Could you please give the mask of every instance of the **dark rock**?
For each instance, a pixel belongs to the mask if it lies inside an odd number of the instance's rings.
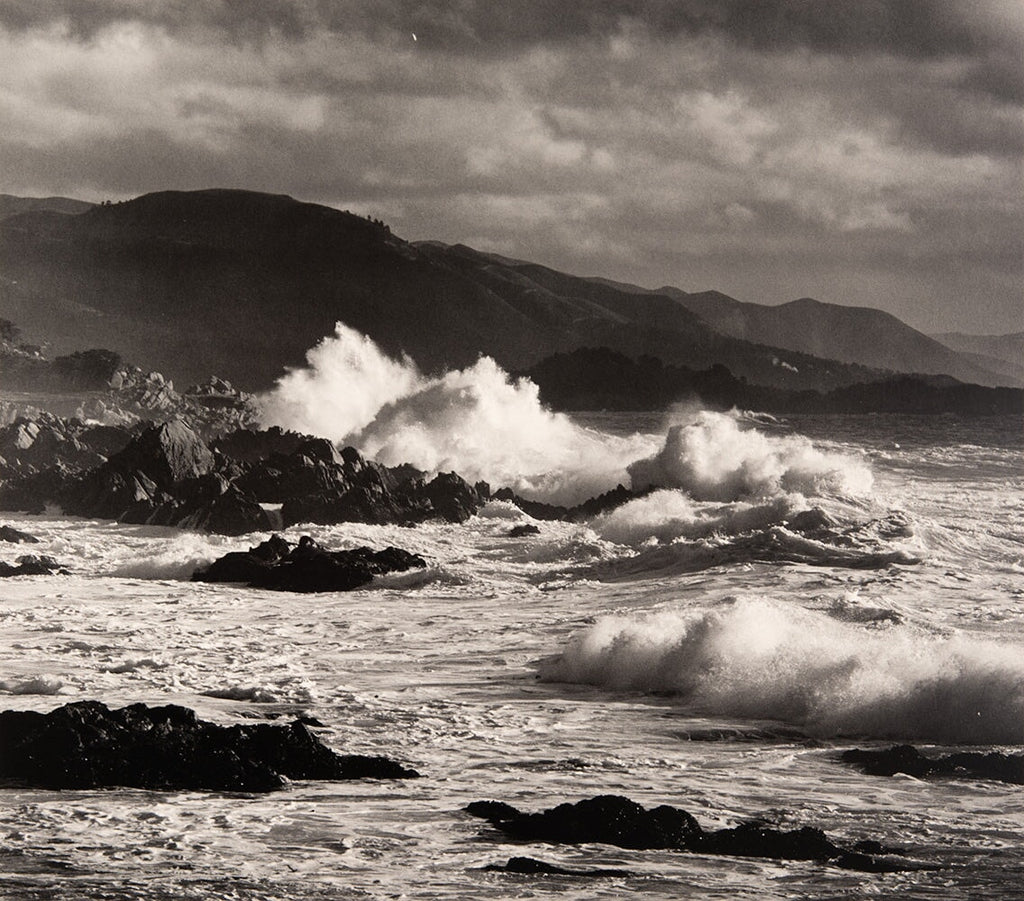
[[[1024,784],[1024,755],[995,752],[959,752],[932,758],[924,755],[911,745],[899,745],[881,750],[850,749],[839,755],[842,761],[856,766],[868,775],[891,776],[900,773],[922,779],[931,778],[986,779],[1015,784]]]
[[[628,870],[614,869],[572,869],[562,867],[529,857],[511,857],[505,865],[490,865],[482,868],[486,871],[528,875],[548,875],[567,876],[583,878],[603,878],[628,877],[636,875]]]
[[[486,498],[482,498],[476,489],[454,472],[439,474],[419,490],[418,496],[427,499],[436,513],[448,522],[465,522],[486,502]]]
[[[491,806],[470,805],[466,811],[484,818],[501,830],[522,839],[576,844],[597,842],[635,849],[687,849],[698,841],[701,835],[701,828],[690,814],[672,807],[662,806],[649,811],[627,798],[611,795],[604,795],[572,804],[566,803],[540,813],[523,813],[510,806],[491,802]]]
[[[562,520],[572,522],[582,522],[609,511],[629,501],[650,493],[650,489],[635,491],[626,488],[620,484],[614,489],[572,507],[568,507],[527,500],[521,497],[509,488],[502,488],[490,495],[492,499],[510,502],[534,519],[545,521]]]
[[[216,560],[207,569],[198,571],[193,576],[193,581],[222,582],[243,582],[253,587],[302,592],[341,591],[357,588],[369,582],[377,575],[427,566],[422,557],[393,547],[377,551],[364,547],[340,551],[329,551],[322,548],[309,536],[303,536],[297,547],[293,548],[283,539],[274,534],[271,539],[245,552],[232,552]]]
[[[141,472],[161,489],[167,489],[180,482],[196,478],[212,471],[214,467],[214,455],[198,435],[181,420],[174,420],[147,429],[134,439],[121,451],[109,459],[109,467],[116,471],[127,473]]]
[[[717,855],[830,862],[841,867],[872,872],[886,872],[920,868],[919,864],[902,860],[880,859],[859,849],[844,849],[834,844],[818,829],[807,827],[791,831],[783,831],[758,823],[714,831],[704,831],[693,817],[685,811],[666,805],[649,810],[622,796],[604,795],[572,804],[564,804],[539,813],[524,813],[505,803],[492,801],[474,802],[465,809],[468,813],[486,820],[499,830],[521,840],[572,844],[601,843],[632,849],[665,849]]]
[[[783,831],[756,823],[746,823],[737,827],[704,833],[695,849],[704,853],[777,859],[804,860],[831,860],[842,852],[819,829],[808,827],[790,831]]]
[[[25,575],[45,575],[62,574],[68,572],[53,557],[42,555],[22,555],[16,559],[16,566],[0,561],[0,577],[7,577]]]
[[[508,536],[512,538],[517,538],[529,535],[540,534],[540,530],[536,525],[527,523],[515,526],[508,531]]]
[[[286,779],[411,778],[419,774],[385,757],[340,756],[321,743],[301,722],[285,726],[259,724],[224,727],[199,720],[191,709],[171,705],[151,708],[139,703],[113,711],[97,701],[85,701],[62,706],[48,714],[11,710],[0,712],[0,777],[17,785],[54,789],[86,789],[117,786],[162,790],[267,791],[283,787]]]
[[[277,455],[286,456],[293,454],[307,440],[307,436],[284,430],[276,426],[266,430],[258,430],[240,429],[222,436],[212,442],[211,448],[236,461],[248,463],[256,463]]]
[[[0,527],[0,541],[14,543],[39,543],[39,539],[28,533],[16,529],[10,526],[4,525]]]

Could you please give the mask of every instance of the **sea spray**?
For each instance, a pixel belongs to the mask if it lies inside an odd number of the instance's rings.
[[[786,492],[797,492],[808,495],[868,493],[872,483],[871,473],[865,464],[849,456],[819,451],[806,437],[798,435],[772,436],[753,428],[741,428],[738,416],[708,411],[687,414],[687,420],[670,425],[663,447],[653,456],[633,463],[628,469],[634,490],[655,487],[684,489],[693,499],[725,502],[752,497],[767,497]]]
[[[592,684],[614,689],[676,694],[683,705],[697,714],[777,720],[796,725],[819,737],[843,736],[975,744],[1024,742],[1024,647],[960,635],[940,636],[898,624],[879,629],[837,620],[827,615],[760,598],[748,597],[727,601],[708,611],[660,611],[648,615],[606,616],[570,639],[561,655],[540,665],[544,680]]]
[[[613,437],[575,424],[568,416],[550,411],[540,403],[538,386],[526,379],[513,380],[491,359],[483,356],[472,366],[432,378],[422,375],[411,360],[395,361],[384,354],[370,339],[339,323],[334,336],[326,338],[307,354],[308,368],[289,371],[263,400],[263,425],[277,425],[357,446],[365,454],[387,465],[409,463],[429,472],[455,471],[471,482],[483,479],[496,486],[509,485],[525,497],[567,504],[577,503],[627,481],[626,466],[639,456],[652,453],[657,445],[651,436]]]
[[[807,509],[807,500],[801,495],[781,494],[758,503],[740,501],[726,504],[697,502],[678,489],[659,489],[598,516],[589,524],[600,537],[619,544],[635,546],[654,540],[665,542],[681,538],[694,539],[718,534],[736,534],[747,531],[764,529],[784,521],[795,512]]]
[[[326,338],[307,354],[308,368],[289,371],[263,400],[263,425],[278,425],[353,445],[385,465],[411,464],[428,472],[455,471],[470,481],[484,480],[496,486],[510,486],[526,498],[571,505],[625,483],[638,490],[653,487],[681,489],[697,500],[728,501],[796,492],[805,494],[856,493],[870,489],[871,475],[861,462],[840,455],[822,453],[801,436],[770,436],[752,428],[741,428],[737,415],[676,406],[669,414],[673,423],[662,443],[652,435],[613,436],[577,425],[571,418],[542,406],[537,385],[527,379],[512,379],[494,360],[482,356],[474,365],[435,377],[423,376],[411,359],[391,359],[371,340],[339,322],[334,335]]]
[[[297,431],[342,441],[370,423],[382,407],[412,393],[423,380],[412,359],[394,360],[383,353],[370,338],[338,322],[333,336],[327,336],[306,353],[308,367],[291,369],[278,379],[274,390],[260,397],[263,412],[262,421],[265,426],[277,425]]]

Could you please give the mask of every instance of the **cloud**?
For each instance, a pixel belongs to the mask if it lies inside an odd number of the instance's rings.
[[[900,306],[919,326],[968,327],[962,297],[985,291],[991,330],[1020,328],[1020,164],[1024,149],[1023,29],[1015,2],[948,3],[899,0],[834,3],[805,0],[595,0],[589,3],[354,0],[94,0],[16,0],[0,4],[0,191],[28,194],[64,193],[95,199],[219,185],[272,191],[384,216],[399,236],[467,243],[562,268],[646,284],[722,289],[748,300],[780,301],[807,294],[839,302]]]

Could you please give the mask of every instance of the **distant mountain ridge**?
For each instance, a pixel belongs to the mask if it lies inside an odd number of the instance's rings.
[[[675,298],[721,333],[750,340],[753,334],[763,343],[822,357],[891,371],[949,375],[961,381],[991,386],[1007,384],[1022,385],[1024,372],[1015,377],[1002,366],[990,367],[974,357],[968,357],[909,326],[891,314],[878,309],[829,304],[810,298],[803,298],[775,306],[741,302],[714,291],[691,293],[665,286],[657,291]]]
[[[776,308],[741,303],[723,295],[691,294],[672,288],[653,291],[603,280],[577,277],[535,264],[435,242],[409,243],[392,234],[383,223],[282,195],[217,189],[187,192],[163,191],[115,204],[72,206],[39,202],[5,216],[0,203],[0,316],[15,322],[31,339],[51,341],[55,353],[104,346],[186,382],[200,381],[214,371],[249,389],[268,387],[285,367],[302,364],[306,350],[331,332],[338,320],[372,337],[388,353],[408,352],[427,371],[467,365],[486,352],[507,368],[522,370],[551,354],[588,346],[606,346],[637,359],[645,355],[698,369],[720,363],[749,382],[794,390],[825,390],[879,378],[881,369],[937,372],[931,361],[944,355],[953,376],[979,382],[988,371],[880,311],[859,311],[806,300]],[[868,357],[888,334],[900,337],[912,366],[896,365],[891,355],[866,365],[854,346],[836,347],[822,339],[845,317],[872,322],[874,338],[860,349]],[[793,347],[793,335],[772,321],[788,315],[789,331],[804,334],[805,346]]]
[[[1024,382],[1024,331],[1002,335],[974,335],[954,332],[950,333],[935,334],[931,337],[953,350],[984,367],[1020,382]]]
[[[38,198],[34,197],[24,197],[6,194],[0,194],[0,220],[22,213],[37,211],[48,211],[69,214],[78,214],[91,208],[95,205],[88,202],[60,196],[55,196]]]

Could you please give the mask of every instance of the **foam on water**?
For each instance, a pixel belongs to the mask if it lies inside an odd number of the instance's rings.
[[[434,378],[422,376],[411,360],[391,360],[370,339],[339,323],[334,336],[325,339],[307,355],[308,368],[289,372],[263,400],[263,423],[317,434],[337,442],[355,445],[364,453],[389,466],[407,463],[431,472],[456,471],[472,482],[483,479],[497,485],[509,485],[524,496],[560,503],[576,503],[615,486],[626,478],[626,465],[652,448],[649,437],[615,438],[578,426],[567,416],[550,411],[540,403],[538,387],[528,380],[512,380],[491,358],[483,357],[473,366]]]
[[[752,428],[741,428],[737,416],[700,410],[690,422],[674,424],[670,427],[663,446],[654,456],[633,463],[628,469],[634,489],[655,487],[684,489],[694,499],[726,502],[748,497],[770,497],[786,492],[797,492],[807,495],[867,494],[873,485],[870,470],[863,462],[845,455],[825,453],[815,448],[807,438],[799,435],[773,436]]]
[[[631,501],[593,519],[589,524],[601,538],[625,545],[638,545],[651,540],[668,541],[679,538],[702,538],[716,533],[733,534],[768,527],[782,522],[794,513],[809,508],[803,495],[783,493],[760,502],[738,502],[726,504],[697,502],[680,490],[661,489]]]
[[[979,744],[1024,742],[1024,646],[957,635],[942,636],[903,626],[868,628],[765,598],[743,597],[709,610],[660,611],[649,615],[607,616],[569,640],[561,655],[540,665],[544,680],[593,684],[613,689],[675,693],[685,706],[703,714],[784,721],[823,737],[846,736]]]
[[[683,489],[696,500],[728,501],[798,492],[808,495],[866,493],[871,489],[871,473],[861,461],[843,455],[823,453],[801,436],[774,436],[739,424],[750,416],[677,408],[670,416],[671,425],[662,443],[649,434],[611,435],[580,426],[570,418],[543,407],[537,386],[527,379],[512,380],[491,358],[481,357],[474,365],[435,377],[422,376],[412,360],[389,358],[368,338],[338,322],[335,332],[307,354],[307,368],[291,370],[263,400],[263,425],[277,425],[357,446],[363,453],[387,465],[409,463],[428,472],[456,471],[472,482],[483,480],[497,486],[511,486],[524,497],[571,505],[630,481],[635,489],[654,487]]]

